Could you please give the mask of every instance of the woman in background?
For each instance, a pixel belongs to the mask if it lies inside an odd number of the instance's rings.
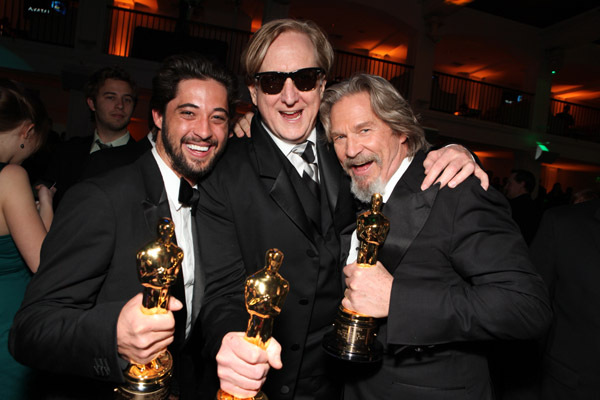
[[[28,94],[22,86],[12,80],[0,79],[0,375],[2,379],[0,386],[0,399],[29,399],[28,391],[34,389],[29,382],[32,371],[16,362],[8,352],[8,335],[13,318],[22,301],[26,287],[33,273],[37,271],[40,260],[40,248],[53,219],[52,198],[55,191],[42,185],[36,188],[39,201],[36,203],[27,173],[20,165],[23,161],[41,147],[49,128],[49,121],[44,107],[37,98]]]

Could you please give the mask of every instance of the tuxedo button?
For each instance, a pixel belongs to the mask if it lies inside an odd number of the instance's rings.
[[[308,249],[306,253],[308,257],[317,257],[317,253],[312,249]]]
[[[280,388],[280,392],[283,394],[288,394],[290,392],[290,388],[286,385],[284,385]]]
[[[418,353],[419,353],[423,352],[423,348],[418,346],[416,348],[415,346],[413,350]]]
[[[309,303],[308,299],[304,298],[303,298],[299,300],[299,304],[302,305],[308,305]]]
[[[296,351],[300,349],[300,345],[295,343],[294,345],[293,343],[290,347],[292,351]]]

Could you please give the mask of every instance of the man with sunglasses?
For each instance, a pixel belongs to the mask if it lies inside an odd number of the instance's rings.
[[[328,73],[333,65],[333,50],[322,31],[313,23],[286,19],[269,22],[254,34],[243,57],[251,98],[258,111],[251,122],[251,138],[230,141],[227,151],[202,185],[199,208],[200,252],[206,280],[205,303],[201,312],[203,334],[206,353],[217,360],[221,388],[238,398],[253,397],[261,386],[270,399],[322,399],[339,398],[339,389],[331,362],[321,349],[321,341],[333,320],[338,305],[343,296],[339,235],[342,229],[355,221],[355,206],[346,177],[332,149],[328,148],[321,126],[317,124],[318,112]],[[285,253],[280,273],[290,284],[290,291],[280,314],[274,322],[273,337],[265,351],[243,340],[248,318],[243,301],[244,278],[264,266],[264,253],[273,246]],[[458,181],[471,174],[473,165],[469,156],[463,155],[447,174],[452,175],[468,162],[472,168],[459,173]],[[429,171],[434,174],[425,185],[434,182],[442,168],[429,161]],[[443,184],[450,179],[442,174]]]

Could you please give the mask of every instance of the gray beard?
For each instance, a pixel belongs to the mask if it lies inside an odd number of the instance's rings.
[[[385,187],[385,183],[378,177],[366,187],[360,187],[356,180],[352,178],[351,185],[351,191],[355,197],[359,200],[364,203],[370,204],[372,195],[375,193],[383,194]]]

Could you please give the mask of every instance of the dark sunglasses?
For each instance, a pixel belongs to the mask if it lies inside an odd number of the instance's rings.
[[[292,72],[264,72],[255,74],[254,77],[259,84],[262,91],[267,94],[274,95],[281,92],[288,77],[291,78],[297,89],[304,92],[313,90],[317,86],[317,82],[320,76],[325,72],[320,68],[314,67],[312,68],[305,68]]]

